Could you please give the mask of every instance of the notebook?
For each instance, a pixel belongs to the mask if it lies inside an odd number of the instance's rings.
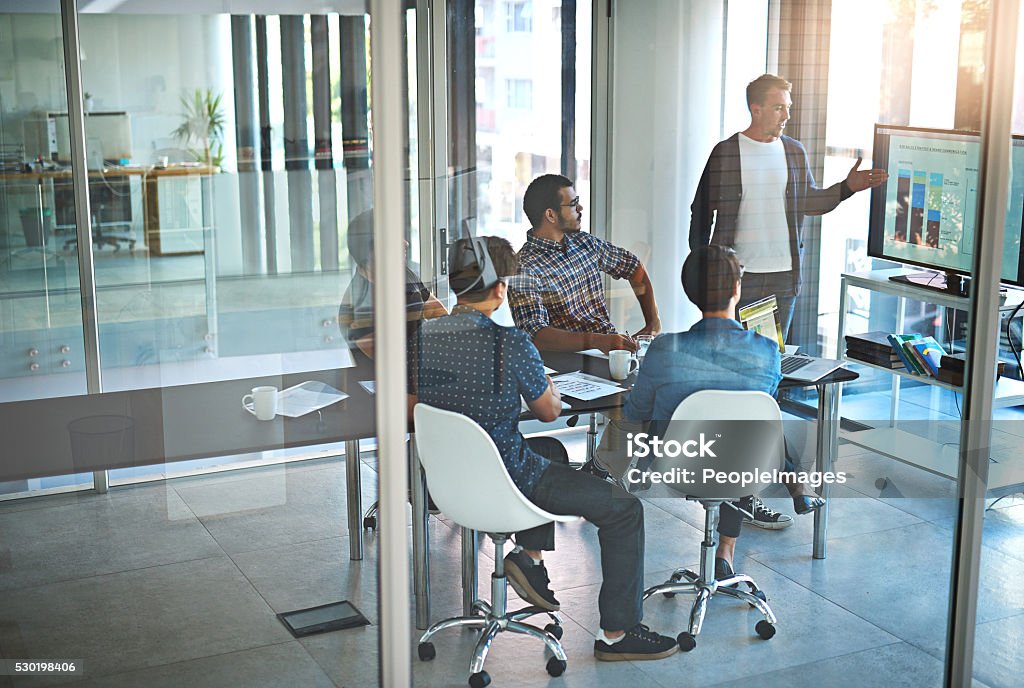
[[[745,329],[755,332],[776,342],[782,355],[781,368],[783,378],[806,382],[817,381],[842,366],[843,362],[839,360],[819,358],[796,354],[786,354],[776,295],[771,295],[739,309],[739,321]]]

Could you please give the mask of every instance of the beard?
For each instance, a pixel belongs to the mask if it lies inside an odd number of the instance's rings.
[[[577,218],[570,220],[562,219],[559,229],[564,233],[573,233],[581,231],[581,221]]]

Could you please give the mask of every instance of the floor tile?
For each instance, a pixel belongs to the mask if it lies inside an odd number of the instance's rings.
[[[801,548],[761,553],[754,556],[758,561],[901,639],[927,649],[929,643],[941,646],[945,636],[949,597],[949,577],[952,543],[951,533],[929,522],[894,529],[830,540],[827,559],[808,561]],[[983,547],[983,560],[986,564],[979,600],[979,621],[984,622],[1008,616],[1012,610],[1024,608],[1024,591],[1018,583],[1022,572],[1020,561]]]
[[[243,686],[247,688],[276,688],[284,686],[300,686],[304,688],[334,688],[334,684],[298,641],[294,641],[155,667],[74,683],[75,688],[137,688],[142,685],[151,688],[223,688],[227,686]]]
[[[291,636],[275,618],[264,601],[228,558],[223,556],[23,589],[5,596],[0,609],[0,645],[6,657],[45,658],[74,658],[82,661],[87,678],[290,641]]]
[[[231,554],[263,548],[336,537],[347,533],[345,475],[344,462],[321,469],[297,472],[285,471],[238,481],[223,483],[191,485],[177,488],[178,492],[225,551]],[[362,465],[362,498],[364,510],[376,500],[377,473]]]
[[[813,688],[851,686],[876,686],[884,682],[885,688],[937,688],[943,684],[943,664],[930,655],[906,643],[896,643],[890,645],[830,658],[760,675],[757,678],[757,688]],[[708,688],[749,688],[752,683],[750,677],[715,685]]]
[[[672,660],[636,664],[647,676],[667,685],[678,685],[680,675],[686,675],[686,685],[702,685],[753,676],[817,659],[839,656],[854,651],[886,645],[896,641],[891,635],[747,557],[737,561],[737,569],[752,576],[765,593],[778,619],[776,636],[768,641],[761,640],[753,629],[762,616],[745,603],[724,597],[712,599],[696,648]],[[673,635],[686,629],[693,596],[683,594],[671,599],[660,596],[653,597],[644,603],[644,622],[656,631]],[[570,590],[562,604],[571,617],[594,634],[599,624],[595,587]],[[670,571],[650,572],[644,579],[647,585],[664,582]],[[694,558],[686,566],[696,569]]]
[[[117,493],[81,495],[71,503],[60,499],[55,507],[0,513],[0,590],[6,590],[220,555],[223,551],[173,489],[163,485]]]

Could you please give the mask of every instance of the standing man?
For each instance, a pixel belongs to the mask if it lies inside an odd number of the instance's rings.
[[[747,85],[746,96],[751,118],[749,127],[714,146],[702,175],[691,207],[690,250],[710,244],[734,248],[744,269],[740,307],[774,294],[777,300],[784,339],[788,336],[801,283],[802,228],[805,215],[822,216],[857,192],[883,184],[889,175],[881,169],[859,170],[859,157],[844,180],[824,189],[816,187],[804,145],[782,133],[789,118],[792,106],[791,83],[776,75],[764,74]],[[765,506],[759,499],[754,499],[752,524],[771,530],[791,526],[792,519]],[[825,504],[804,486],[788,485],[798,514],[808,514]],[[787,468],[793,467],[787,456]]]
[[[601,273],[629,280],[644,315],[645,326],[635,334],[659,334],[661,325],[652,285],[644,266],[634,254],[588,233],[581,232],[582,206],[570,179],[560,175],[546,174],[534,179],[525,191],[523,208],[532,226],[525,244],[519,252],[519,270],[510,288],[509,302],[516,326],[529,334],[538,350],[577,351],[597,348],[606,353],[617,349],[636,350],[636,343],[630,334],[617,332],[611,321]]]
[[[745,271],[742,283],[742,306],[773,294],[777,297],[784,336],[788,335],[801,282],[802,225],[805,215],[819,216],[829,212],[855,193],[882,184],[889,177],[883,169],[858,170],[862,159],[857,160],[844,180],[825,189],[816,187],[805,148],[800,142],[783,134],[792,106],[791,83],[774,74],[764,74],[747,85],[746,96],[751,119],[748,128],[720,142],[714,147],[701,177],[691,208],[690,250],[709,243],[734,248]]]

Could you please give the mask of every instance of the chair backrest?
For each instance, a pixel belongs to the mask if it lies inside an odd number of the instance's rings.
[[[760,391],[701,390],[688,396],[677,407],[662,438],[665,450],[671,448],[670,441],[677,442],[682,447],[689,441],[689,455],[655,460],[653,469],[663,472],[678,468],[694,471],[692,482],[668,484],[689,496],[707,499],[734,499],[761,492],[772,484],[773,480],[744,481],[744,476],[757,475],[783,468],[784,462],[784,436],[780,409],[772,396]],[[707,480],[704,470],[715,471],[715,476]]]
[[[508,533],[538,526],[550,521],[569,521],[577,519],[550,514],[529,502],[512,481],[491,438],[476,422],[461,414],[418,403],[414,409],[417,451],[424,469],[431,498],[444,514],[462,526],[487,533]]]

